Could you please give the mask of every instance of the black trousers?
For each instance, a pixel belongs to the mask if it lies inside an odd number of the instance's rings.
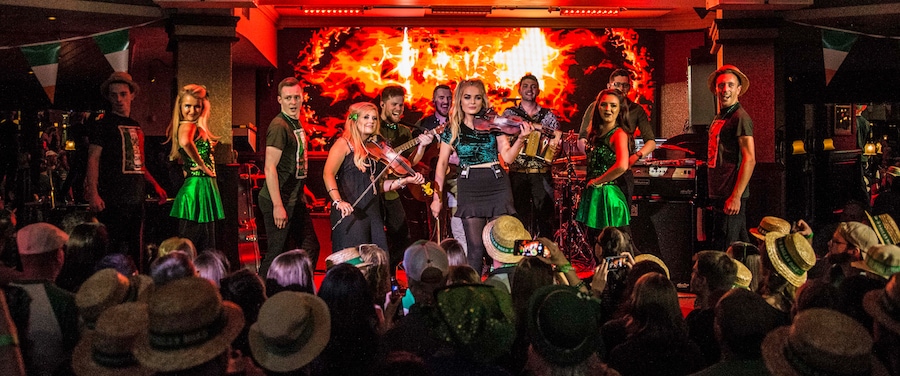
[[[738,241],[749,242],[748,229],[746,223],[746,209],[748,200],[745,198],[741,200],[741,207],[739,213],[732,215],[727,215],[723,213],[725,199],[711,199],[711,204],[713,208],[712,217],[711,249],[725,251],[731,243]]]
[[[298,248],[306,251],[310,258],[313,269],[317,263],[320,245],[315,232],[310,214],[304,202],[300,199],[296,204],[285,207],[288,217],[288,224],[283,228],[279,228],[275,225],[273,213],[274,209],[272,201],[261,196],[258,201],[259,207],[263,215],[267,238],[267,248],[263,259],[260,265],[259,275],[265,280],[269,268],[274,258],[283,253]]]
[[[545,173],[532,173],[510,172],[509,174],[515,209],[517,213],[516,217],[523,223],[532,236],[539,236],[552,238],[554,234],[553,226],[554,210],[553,188],[551,184],[551,175],[549,171]]]
[[[131,203],[116,203],[109,201],[105,201],[107,207],[97,215],[98,220],[105,225],[108,231],[111,252],[120,253],[130,256],[133,260],[141,273],[149,272],[149,259],[152,255],[146,255],[143,249],[144,221],[145,212],[143,202]]]

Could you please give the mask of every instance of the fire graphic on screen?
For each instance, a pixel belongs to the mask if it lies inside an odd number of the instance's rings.
[[[605,87],[607,77],[578,81],[599,70],[607,73],[622,66],[635,72],[635,86],[629,96],[649,109],[655,102],[652,59],[645,46],[639,44],[639,33],[632,29],[596,29],[480,28],[461,29],[413,28],[323,28],[313,30],[311,40],[301,42],[294,68],[297,77],[309,85],[306,95],[315,95],[319,104],[306,107],[305,116],[309,123],[327,126],[327,134],[342,126],[347,107],[353,102],[373,100],[385,86],[396,84],[406,88],[408,113],[430,113],[433,87],[445,83],[455,89],[455,83],[465,79],[478,78],[487,84],[490,103],[498,112],[512,104],[502,100],[517,97],[516,85],[523,75],[530,73],[538,77],[542,91],[538,102],[543,106],[553,109],[563,124],[580,121],[579,103],[573,98],[579,85],[587,85],[580,90],[594,95]]]

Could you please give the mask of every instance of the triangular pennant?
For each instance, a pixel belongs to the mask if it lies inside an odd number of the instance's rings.
[[[33,72],[43,87],[51,103],[54,103],[55,87],[57,77],[60,43],[55,42],[46,44],[32,46],[20,47],[20,49],[25,56],[31,67]]]
[[[828,85],[858,38],[859,35],[832,30],[822,29],[822,39],[824,63],[826,78],[826,86]]]
[[[129,30],[126,29],[98,35],[92,37],[112,67],[115,72],[128,72],[128,66]]]

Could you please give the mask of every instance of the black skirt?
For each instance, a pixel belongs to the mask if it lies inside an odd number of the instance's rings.
[[[508,175],[505,170],[500,169],[498,177],[491,168],[470,168],[467,179],[460,176],[457,180],[457,196],[458,204],[455,216],[462,218],[472,217],[491,218],[506,214],[512,215],[516,213],[514,206],[511,187]]]

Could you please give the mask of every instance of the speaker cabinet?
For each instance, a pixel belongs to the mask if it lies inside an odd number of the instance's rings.
[[[675,201],[639,199],[633,201],[631,229],[634,244],[640,253],[649,253],[660,257],[666,264],[670,272],[670,277],[679,289],[685,289],[689,286],[692,268],[692,257],[694,252],[696,227],[696,220],[694,204],[690,201]]]

